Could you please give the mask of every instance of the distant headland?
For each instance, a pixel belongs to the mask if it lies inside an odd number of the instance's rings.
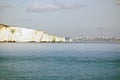
[[[63,37],[59,37],[55,35],[48,34],[48,33],[41,30],[37,30],[24,28],[21,27],[11,26],[3,24],[0,24],[0,42],[65,42],[65,38]]]

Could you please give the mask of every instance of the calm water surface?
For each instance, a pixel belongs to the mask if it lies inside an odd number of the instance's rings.
[[[120,80],[120,43],[0,43],[0,80]]]

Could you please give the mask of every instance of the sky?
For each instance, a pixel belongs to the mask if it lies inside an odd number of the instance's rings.
[[[42,30],[49,33],[50,34],[55,34],[61,36],[70,37],[89,36],[93,36],[100,37],[104,36],[113,37],[120,37],[120,0],[0,0],[0,24],[5,24],[23,27],[27,28],[38,29]]]

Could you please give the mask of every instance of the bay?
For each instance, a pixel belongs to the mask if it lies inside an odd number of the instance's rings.
[[[0,80],[120,80],[120,43],[0,43]]]

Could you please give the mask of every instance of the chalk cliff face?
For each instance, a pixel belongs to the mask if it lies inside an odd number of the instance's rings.
[[[55,35],[49,35],[49,34],[45,32],[40,30],[36,30],[24,28],[17,27],[11,26],[0,24],[0,42],[65,42],[65,38],[63,37],[58,37]]]

